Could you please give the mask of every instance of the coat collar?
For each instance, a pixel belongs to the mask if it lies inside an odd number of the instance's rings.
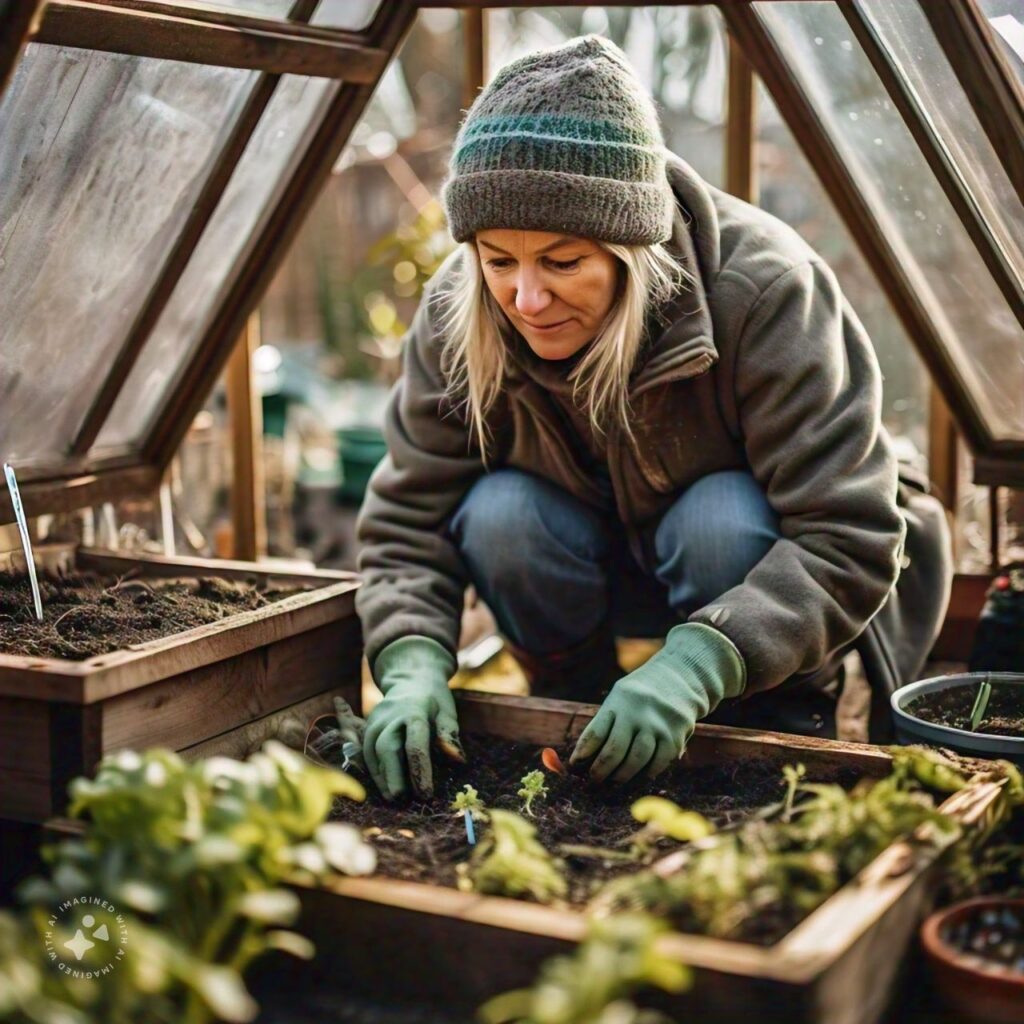
[[[631,398],[646,390],[703,373],[718,360],[706,290],[719,270],[720,257],[718,217],[708,187],[690,166],[675,154],[667,153],[667,176],[676,198],[672,235],[666,244],[690,274],[691,280],[674,296],[651,314],[648,320],[648,341],[640,355],[630,388]],[[547,390],[562,394],[571,393],[572,387],[567,378],[575,359],[553,362],[537,358],[517,331],[509,340],[513,361],[525,374]]]

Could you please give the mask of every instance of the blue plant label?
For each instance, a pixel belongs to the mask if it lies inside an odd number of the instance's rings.
[[[467,809],[464,812],[464,816],[467,839],[468,844],[472,846],[476,844],[474,824],[471,810]]]

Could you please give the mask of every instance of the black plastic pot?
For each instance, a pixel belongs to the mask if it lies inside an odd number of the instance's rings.
[[[996,736],[927,722],[914,716],[905,709],[917,698],[929,693],[960,687],[969,687],[974,691],[987,676],[994,686],[1016,685],[1024,687],[1024,673],[988,673],[963,673],[919,681],[901,688],[892,695],[891,703],[897,739],[902,744],[917,744],[922,743],[950,748],[960,753],[985,758],[1006,759],[1024,767],[1024,737]]]

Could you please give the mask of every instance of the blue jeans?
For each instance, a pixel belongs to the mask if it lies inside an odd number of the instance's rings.
[[[673,626],[739,583],[779,537],[777,516],[750,473],[729,470],[704,476],[688,488],[667,511],[654,532],[655,574],[647,575],[629,552],[623,527],[610,508],[602,514],[546,480],[518,470],[504,469],[483,476],[468,493],[449,526],[476,588],[510,642],[533,655],[541,656],[573,648],[607,623],[620,636],[661,637]]]
[[[667,511],[653,531],[654,572],[646,573],[630,553],[622,524],[617,520],[610,500],[606,511],[595,510],[546,480],[518,470],[504,469],[483,476],[465,497],[449,526],[475,587],[492,612],[503,634],[526,656],[541,663],[605,635],[614,661],[613,636],[660,638],[691,613],[740,583],[779,538],[778,518],[753,476],[743,471],[724,471],[707,475],[690,486]],[[725,702],[710,719],[717,723],[827,737],[836,735],[836,701],[842,686],[842,660],[848,648],[835,652],[822,668],[737,702]],[[601,696],[596,691],[585,695],[558,694],[591,701]]]

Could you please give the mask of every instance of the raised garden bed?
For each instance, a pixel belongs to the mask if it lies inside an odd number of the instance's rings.
[[[165,746],[193,757],[215,752],[239,757],[275,731],[280,717],[290,712],[303,721],[330,709],[332,694],[339,693],[358,704],[361,641],[353,603],[358,580],[353,574],[328,571],[270,571],[254,563],[119,554],[83,549],[75,553],[74,571],[108,580],[94,592],[95,610],[82,612],[82,601],[57,606],[59,584],[43,584],[52,590],[44,626],[15,630],[23,643],[48,639],[60,649],[62,628],[77,615],[107,617],[104,629],[64,630],[72,657],[90,632],[109,651],[75,659],[0,652],[0,818],[39,823],[64,810],[68,782],[77,775],[89,775],[102,755],[117,749]],[[112,643],[118,624],[110,613],[119,613],[127,644]],[[214,576],[220,583],[201,582]]]
[[[440,1001],[449,1012],[468,1012],[495,993],[529,984],[543,960],[581,940],[586,917],[572,906],[554,907],[467,892],[443,885],[376,876],[299,889],[304,911],[298,928],[316,941],[318,958],[280,983],[323,986],[325,991],[386,992],[409,999]],[[890,846],[872,864],[777,941],[767,945],[681,934],[666,941],[672,954],[696,969],[695,987],[668,1005],[675,1018],[730,1023],[748,1016],[752,1006],[771,1008],[773,1019],[824,1024],[865,1024],[878,1020],[891,997],[903,953],[927,908],[943,844],[909,838]],[[773,768],[776,779],[785,764],[804,763],[811,778],[884,777],[891,768],[886,753],[866,746],[699,725],[681,771],[698,780],[732,772],[740,782],[749,768],[755,778]],[[563,748],[576,739],[597,708],[558,701],[459,694],[463,735]],[[969,823],[986,815],[998,797],[997,786],[971,789],[947,801],[943,809]],[[685,800],[687,794],[668,785],[665,795]],[[416,842],[415,824],[412,839],[399,837],[387,842]],[[507,769],[514,774],[522,767],[513,760]],[[478,768],[472,784],[482,785]]]

